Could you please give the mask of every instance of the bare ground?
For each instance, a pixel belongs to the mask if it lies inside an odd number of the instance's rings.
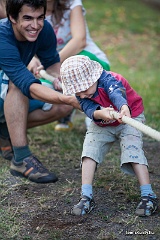
[[[86,216],[79,217],[70,215],[70,210],[73,205],[78,202],[79,198],[81,178],[81,172],[78,158],[72,159],[67,156],[61,162],[58,152],[54,151],[50,153],[49,157],[54,159],[54,164],[51,160],[47,162],[48,168],[55,171],[59,178],[58,182],[51,184],[37,184],[11,176],[9,172],[9,162],[6,170],[5,177],[1,183],[2,190],[1,201],[2,211],[6,211],[4,222],[13,221],[14,228],[12,237],[8,237],[6,232],[1,232],[0,239],[7,240],[15,239],[16,240],[28,239],[39,240],[68,240],[86,240],[107,239],[136,240],[140,239],[155,240],[160,240],[160,211],[158,210],[153,216],[146,218],[142,218],[135,216],[134,212],[139,200],[139,189],[136,179],[123,175],[119,170],[119,163],[113,159],[119,159],[119,146],[117,142],[112,151],[99,168],[95,176],[94,193],[94,197],[96,202],[96,206],[95,210]],[[155,191],[160,199],[160,164],[159,160],[160,152],[160,143],[147,137],[144,138],[144,148],[149,164],[150,177]],[[0,158],[0,166],[4,167],[7,162]],[[52,145],[48,144],[47,147],[52,149]],[[18,229],[16,235],[16,225]],[[46,166],[46,162],[42,160]]]
[[[9,162],[7,162],[0,157],[0,168],[3,169],[1,174],[6,176],[0,179],[1,194],[0,197],[0,226],[9,226],[7,231],[7,227],[0,229],[0,239],[3,240],[87,240],[105,240],[111,240],[115,239],[120,240],[160,240],[160,209],[153,216],[146,218],[138,218],[134,213],[136,207],[139,202],[139,194],[137,181],[133,178],[123,175],[119,170],[119,166],[118,159],[120,154],[118,144],[115,144],[114,148],[103,163],[99,168],[95,176],[94,193],[94,197],[97,204],[95,210],[88,215],[81,217],[72,216],[69,211],[73,205],[78,202],[81,182],[81,171],[79,165],[80,152],[78,152],[79,157],[75,156],[71,157],[67,155],[62,159],[59,155],[59,151],[56,144],[48,143],[46,151],[49,151],[48,160],[41,154],[44,147],[42,143],[37,144],[36,140],[30,138],[31,145],[40,149],[39,154],[43,163],[51,170],[55,171],[59,178],[58,182],[54,184],[37,184],[21,179],[15,178],[9,174]],[[149,164],[150,177],[154,189],[160,199],[160,143],[146,137],[144,139],[144,148]],[[79,130],[76,129],[77,134],[81,134]]]

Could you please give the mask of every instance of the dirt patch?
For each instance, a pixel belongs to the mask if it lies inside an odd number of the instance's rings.
[[[56,169],[59,179],[58,183],[50,184],[35,184],[28,181],[12,177],[7,169],[6,174],[6,178],[2,183],[4,190],[1,197],[2,207],[6,212],[6,216],[10,210],[14,216],[14,220],[19,229],[13,237],[7,237],[6,234],[1,239],[5,240],[10,239],[22,240],[22,239],[45,240],[65,240],[112,239],[130,240],[131,239],[149,239],[156,240],[160,239],[160,211],[148,218],[140,218],[135,216],[134,212],[139,200],[138,186],[135,179],[124,175],[118,170],[119,166],[118,162],[114,162],[113,158],[117,159],[120,153],[118,143],[116,143],[112,152],[108,155],[110,160],[105,160],[103,164],[99,168],[95,176],[94,193],[96,204],[95,210],[88,215],[82,217],[72,216],[70,213],[71,207],[78,202],[80,190],[81,175],[81,171],[79,167],[79,160],[77,159],[72,163],[62,164],[55,161]],[[160,181],[159,162],[160,148],[159,143],[149,138],[145,138],[144,147],[150,166],[150,179],[159,198],[160,196]],[[49,163],[49,168],[53,167],[53,163]],[[0,162],[4,165],[4,159]],[[54,160],[56,155],[54,151]],[[56,159],[59,159],[58,154]]]

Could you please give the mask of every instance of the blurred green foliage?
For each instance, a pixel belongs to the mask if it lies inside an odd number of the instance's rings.
[[[160,42],[159,38],[160,32],[160,15],[158,10],[151,8],[151,6],[147,5],[142,1],[137,0],[133,1],[125,0],[104,0],[98,1],[84,0],[83,3],[86,10],[86,17],[91,36],[95,41],[107,55],[111,64],[111,70],[122,74],[130,83],[133,88],[143,97],[147,122],[145,122],[160,131],[160,103],[159,99],[160,79],[159,80],[160,72],[160,66],[159,62],[160,58]]]

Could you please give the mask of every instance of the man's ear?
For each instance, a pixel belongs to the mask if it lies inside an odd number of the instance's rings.
[[[10,21],[14,24],[16,23],[16,21],[10,14],[9,17]]]

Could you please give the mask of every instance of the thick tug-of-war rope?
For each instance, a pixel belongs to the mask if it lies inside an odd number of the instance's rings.
[[[42,77],[43,78],[52,82],[53,83],[54,82],[56,78],[50,75],[44,70],[40,70],[40,72],[39,72]],[[61,83],[59,82],[60,87],[62,87]]]
[[[125,123],[126,123],[134,127],[139,130],[145,134],[146,134],[151,137],[157,140],[158,141],[160,141],[160,132],[159,132],[144,124],[133,119],[126,116],[123,116],[122,118],[122,122]],[[110,115],[111,115],[116,119],[118,119],[119,113],[118,113],[114,111],[110,111]]]
[[[53,82],[55,81],[55,77],[54,77],[50,75],[44,70],[40,70],[40,72],[39,72],[41,76],[45,79],[50,81]]]

